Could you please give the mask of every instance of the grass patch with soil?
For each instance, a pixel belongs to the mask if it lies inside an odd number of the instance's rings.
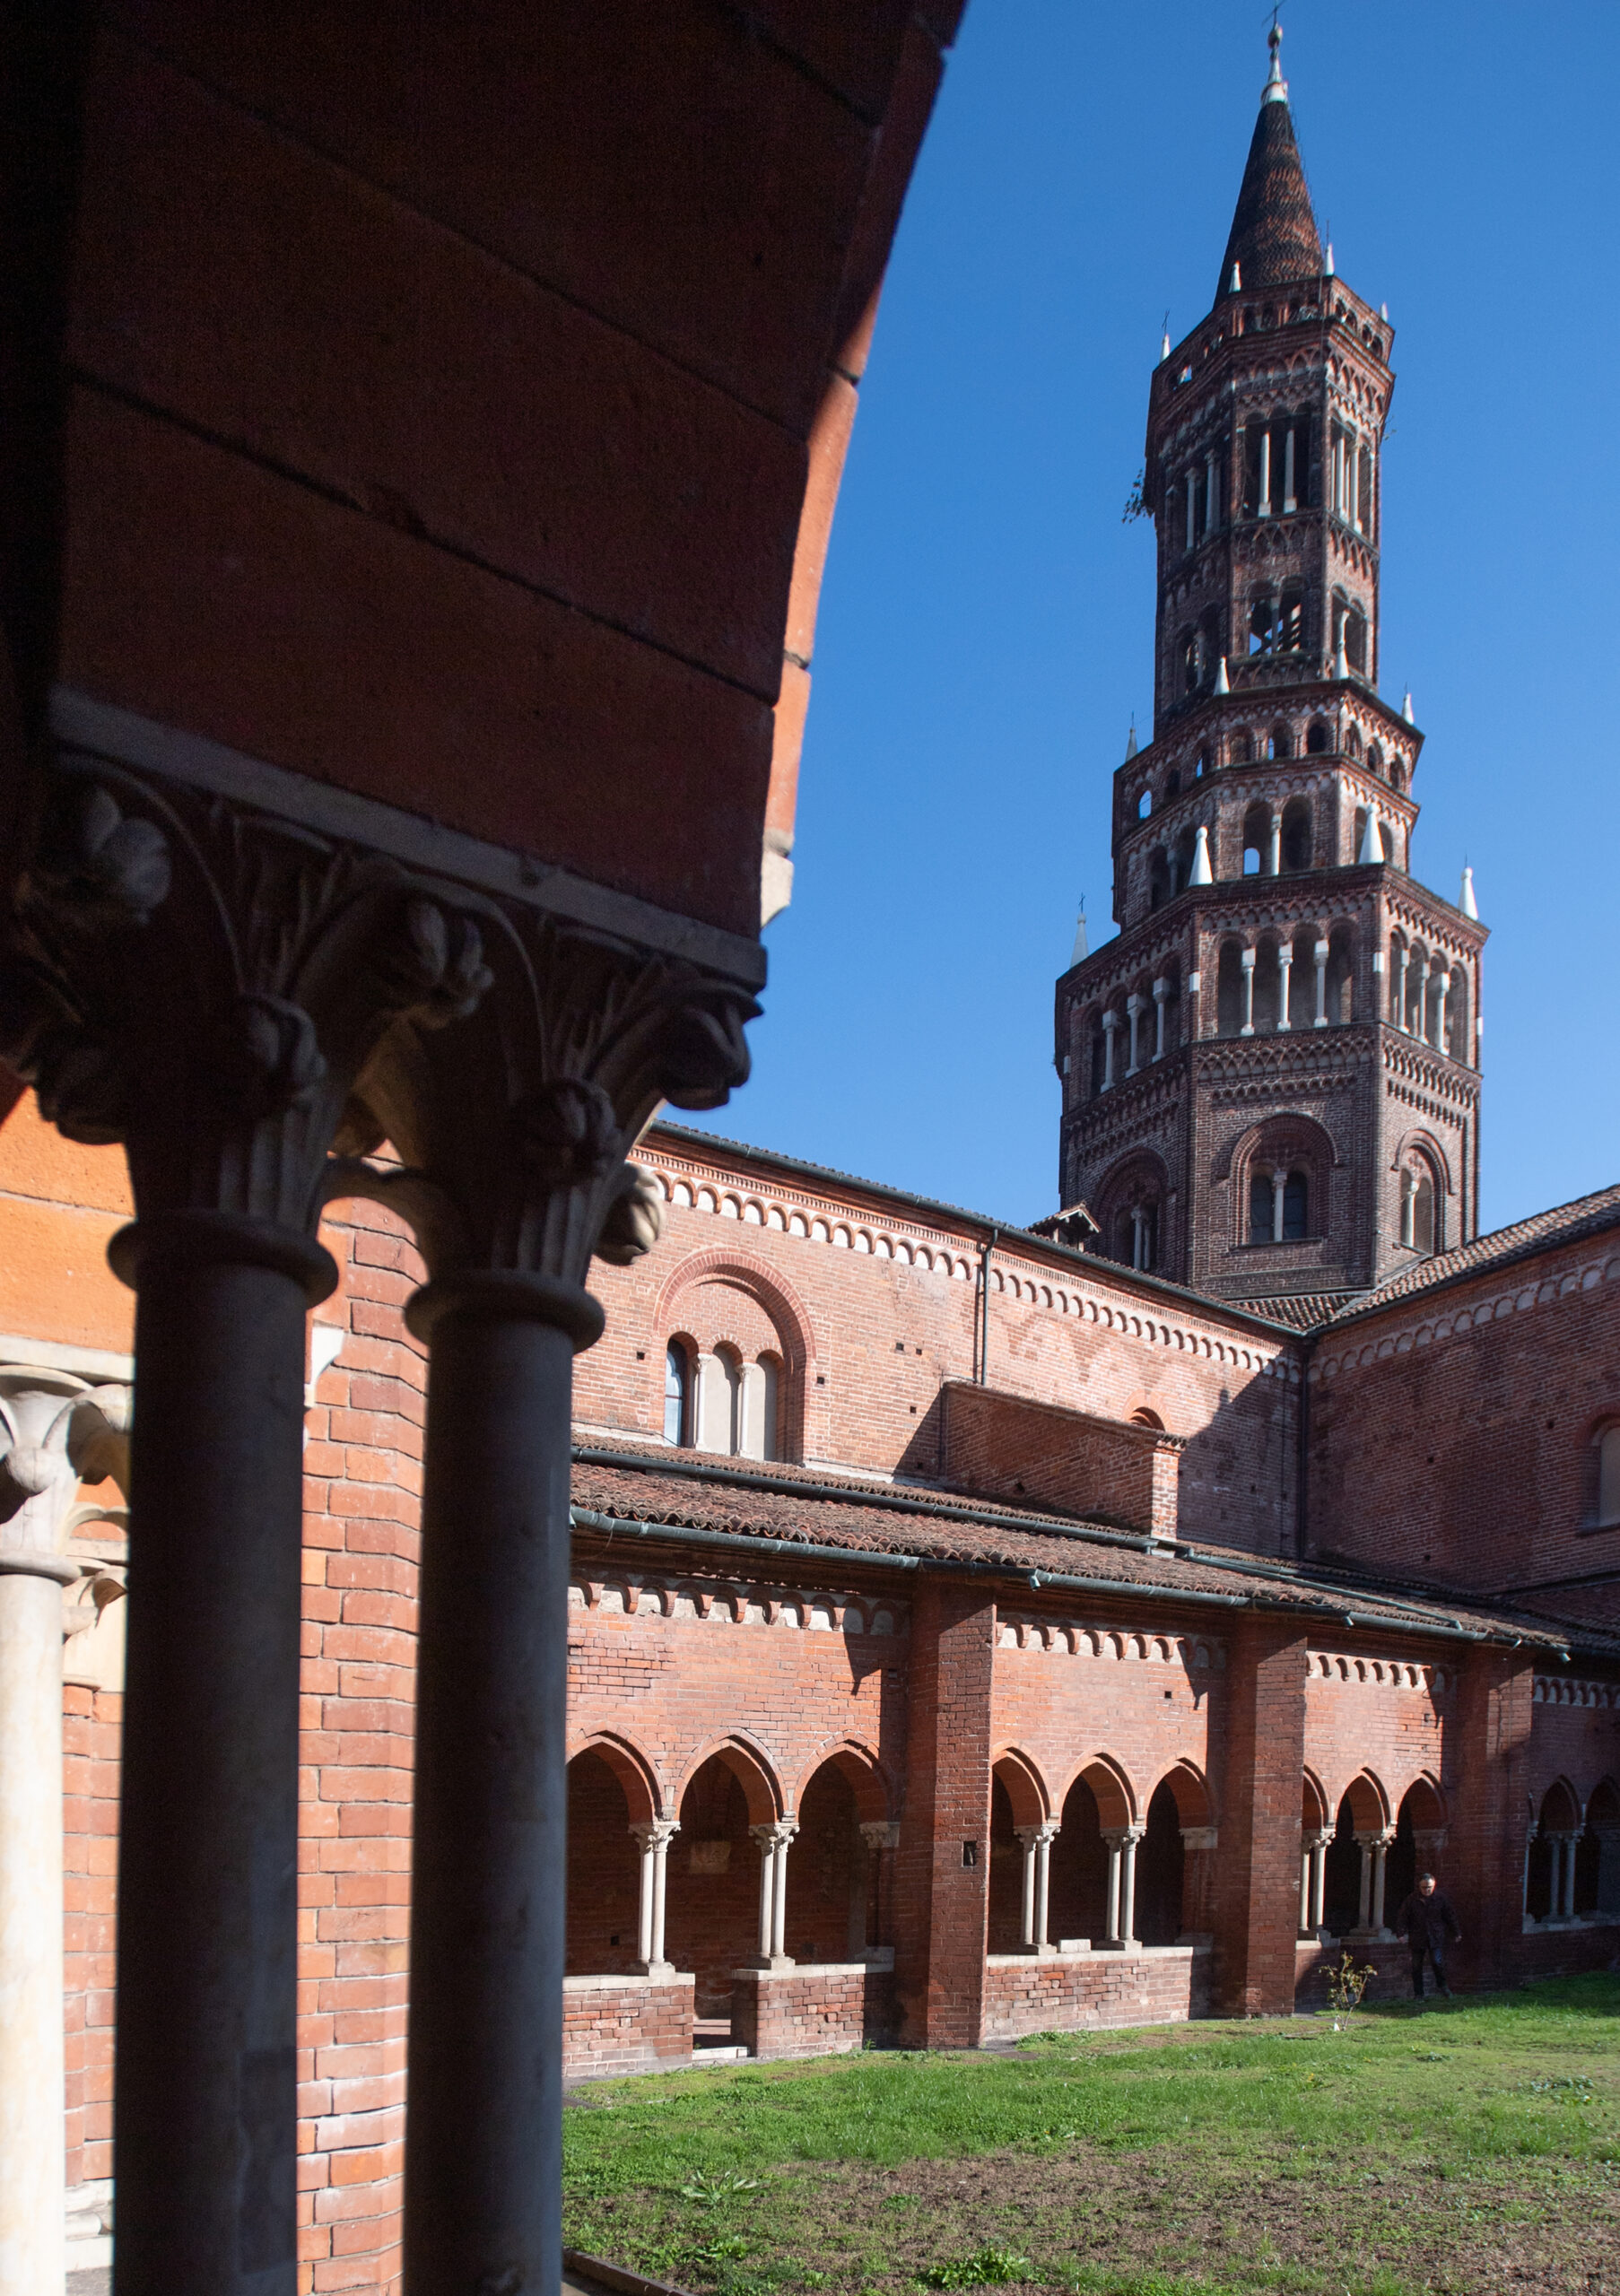
[[[570,2244],[723,2296],[806,2290],[913,2296],[919,2289],[1019,2284],[1114,2296],[1237,2296],[1265,2290],[1337,2296],[1498,2296],[1519,2291],[1620,2293],[1620,1979],[1607,1974],[1443,2003],[1368,2005],[1336,2033],[1327,2017],[1038,2036],[1005,2053],[876,2052],[796,2065],[744,2065],[580,2087],[566,2119],[565,2237]]]

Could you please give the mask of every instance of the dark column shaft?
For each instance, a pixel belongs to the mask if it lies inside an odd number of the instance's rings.
[[[433,1284],[412,1304],[411,1326],[430,1342],[417,1705],[405,2220],[405,2272],[412,2296],[554,2296],[561,2255],[561,2032],[565,1914],[565,1742],[569,1474],[573,1350],[600,1331],[600,1312],[583,1292],[540,1276],[475,1274]]]
[[[145,1220],[114,1240],[114,1265],[138,1291],[126,1671],[119,1866],[115,2151],[118,2217],[115,2270],[118,2296],[292,2296],[295,2286],[295,2069],[298,1724],[305,1314],[336,1280],[329,1256],[294,1232],[205,1211]]]

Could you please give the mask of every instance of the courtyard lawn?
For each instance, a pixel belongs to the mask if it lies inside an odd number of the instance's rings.
[[[566,2239],[574,2247],[723,2296],[800,2290],[899,2292],[1005,2283],[1132,2296],[1291,2290],[1340,2296],[1505,2296],[1521,2291],[1620,2292],[1620,1979],[1607,1974],[1450,2002],[1370,2003],[1335,2032],[1328,2017],[1035,2037],[1004,2053],[928,2056],[892,2050],[794,2065],[738,2066],[579,2087],[566,2118]]]

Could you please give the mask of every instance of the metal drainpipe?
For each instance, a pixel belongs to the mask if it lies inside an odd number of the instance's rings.
[[[989,1257],[999,1238],[999,1230],[992,1227],[981,1248],[980,1276],[980,1329],[976,1378],[979,1385],[988,1385],[989,1292]]]

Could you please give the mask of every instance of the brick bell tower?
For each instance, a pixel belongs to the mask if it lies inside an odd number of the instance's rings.
[[[1138,752],[1134,732],[1113,789],[1114,940],[1075,962],[1056,986],[1056,1054],[1062,1082],[1060,1201],[1086,1204],[1099,1225],[1093,1249],[1302,1326],[1425,1256],[1476,1233],[1481,928],[1468,873],[1457,907],[1409,874],[1419,735],[1407,698],[1397,709],[1378,692],[1380,454],[1393,384],[1389,319],[1344,284],[1320,240],[1272,30],[1270,66],[1210,315],[1160,361],[1151,381],[1142,504],[1157,528],[1154,738]]]

